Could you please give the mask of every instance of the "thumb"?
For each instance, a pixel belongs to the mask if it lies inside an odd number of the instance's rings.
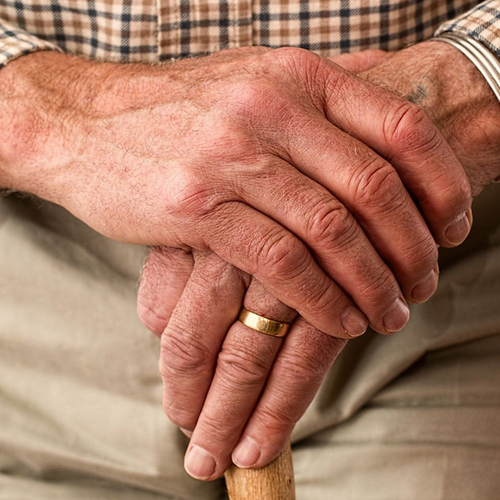
[[[392,53],[379,50],[366,50],[361,52],[351,53],[347,53],[337,56],[329,58],[332,61],[347,70],[356,73],[366,71],[392,57]]]

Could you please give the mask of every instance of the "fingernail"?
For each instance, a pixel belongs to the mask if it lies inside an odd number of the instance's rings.
[[[365,316],[356,308],[350,305],[343,314],[341,320],[342,325],[347,334],[352,337],[356,337],[362,335],[366,330],[368,326],[368,322]]]
[[[470,227],[472,227],[473,223],[473,214],[472,209],[468,209],[466,212],[466,215],[468,219]]]
[[[245,437],[236,447],[232,454],[232,460],[234,464],[241,468],[248,468],[253,466],[257,462],[260,457],[261,453],[260,447],[258,445],[253,439],[249,437]]]
[[[424,302],[430,298],[433,295],[437,288],[438,280],[438,275],[436,270],[432,270],[429,274],[418,283],[414,287],[411,293],[412,300],[416,302]]]
[[[185,458],[185,469],[191,476],[197,479],[206,479],[212,476],[216,468],[216,462],[214,457],[206,450],[194,444],[188,451]]]
[[[464,241],[468,235],[470,231],[471,226],[471,222],[470,222],[472,214],[469,209],[469,212],[465,212],[454,221],[450,224],[446,230],[445,234],[448,241],[451,245],[458,245]]]
[[[396,332],[402,329],[408,322],[410,316],[410,312],[408,307],[406,303],[400,298],[398,298],[390,310],[386,314],[384,317],[384,326],[388,332]]]

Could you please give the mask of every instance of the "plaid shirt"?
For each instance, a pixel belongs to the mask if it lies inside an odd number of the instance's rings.
[[[436,32],[452,31],[466,33],[484,43],[500,57],[500,0],[492,0],[479,3],[473,0],[0,0],[0,67],[11,59],[33,51],[50,49],[94,59],[126,63],[131,62],[159,63],[173,58],[202,55],[229,48],[253,45],[302,47],[326,55],[376,48],[395,50],[430,37]]]

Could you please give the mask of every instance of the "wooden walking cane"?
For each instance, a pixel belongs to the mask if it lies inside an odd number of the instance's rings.
[[[230,500],[295,500],[295,486],[291,448],[290,441],[287,446],[273,462],[264,468],[255,470],[249,469],[241,469],[233,465],[225,474],[226,483]]]

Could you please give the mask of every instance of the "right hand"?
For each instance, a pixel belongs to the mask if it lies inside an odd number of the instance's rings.
[[[17,60],[1,71],[2,83],[10,80],[16,112],[12,116],[9,136],[0,153],[8,166],[7,187],[31,192],[61,205],[102,234],[121,241],[215,252],[219,257],[257,278],[269,292],[323,332],[348,337],[360,335],[369,323],[380,332],[398,331],[406,324],[409,314],[405,298],[418,302],[426,300],[436,287],[437,243],[448,247],[459,243],[467,234],[461,234],[450,242],[446,237],[447,227],[470,209],[470,187],[461,165],[425,113],[399,96],[362,80],[328,60],[300,49],[245,48],[198,59],[190,59],[162,66],[99,64],[60,54],[38,53]],[[400,172],[416,190],[412,194],[425,209],[426,224],[398,176]]]

